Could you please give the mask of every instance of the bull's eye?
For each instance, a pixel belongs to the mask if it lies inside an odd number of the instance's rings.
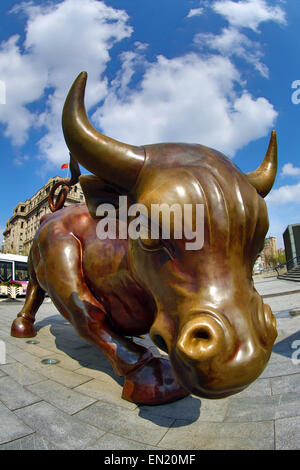
[[[153,252],[164,251],[169,257],[173,261],[174,257],[171,252],[171,251],[161,239],[152,238],[148,230],[141,230],[140,234],[140,238],[138,239],[140,247],[145,251],[149,252]]]
[[[144,238],[140,237],[139,239],[139,243],[142,249],[143,249],[146,251],[158,251],[163,249],[163,245],[160,239],[157,240],[149,238]]]

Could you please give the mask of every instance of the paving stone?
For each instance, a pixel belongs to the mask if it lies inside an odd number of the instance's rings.
[[[138,416],[137,410],[129,411],[119,406],[102,402],[98,402],[75,415],[81,420],[91,424],[111,433],[142,443],[153,445],[157,445],[166,432],[168,428],[174,420],[169,418],[159,417],[152,417],[152,420]]]
[[[296,416],[298,417],[294,417],[279,419],[275,421],[276,450],[300,450],[300,416]]]
[[[138,442],[123,438],[119,436],[108,433],[106,434],[90,446],[85,449],[88,450],[112,450],[110,449],[117,450],[152,450],[157,451],[159,447],[149,446],[151,445],[142,444]]]
[[[59,361],[59,367],[72,371],[74,371],[78,369],[79,365],[78,361],[73,359],[67,355],[63,353],[57,352],[55,353],[51,352],[46,356]]]
[[[12,355],[16,353],[20,353],[22,352],[22,348],[19,347],[6,341],[6,353],[10,355]]]
[[[5,325],[2,325],[2,328],[0,330],[0,336],[1,340],[8,341],[6,342],[10,342],[12,341],[11,338],[12,338],[9,331],[5,329],[4,331],[3,326]]]
[[[1,364],[4,365],[8,364],[12,364],[16,362],[18,362],[13,358],[7,353],[6,352],[5,364]]]
[[[15,440],[6,444],[0,445],[0,450],[13,450],[17,451],[28,450],[58,450],[58,448],[36,433],[28,436],[20,439]]]
[[[251,397],[239,398],[231,399],[228,409],[226,414],[225,421],[229,422],[262,421],[267,421],[271,420],[275,418],[276,409],[278,405],[280,396],[273,396],[263,397],[257,396],[259,397]]]
[[[300,367],[299,363],[298,365],[293,364],[292,360],[288,360],[284,361],[278,361],[269,363],[268,365],[260,377],[261,378],[273,377],[280,376],[295,374],[299,374],[300,372]]]
[[[79,392],[87,395],[97,400],[117,405],[130,410],[137,408],[136,404],[122,399],[122,386],[112,379],[109,383],[100,381],[95,379],[90,379],[90,381],[79,386],[74,389]],[[86,378],[88,379],[88,375]]]
[[[259,379],[252,383],[251,385],[241,392],[235,395],[237,397],[245,397],[266,396],[271,396],[272,393],[270,380],[271,379],[268,378],[264,379]]]
[[[250,422],[244,423],[219,423],[199,422],[193,423],[188,426],[185,425],[185,421],[176,420],[172,427],[168,431],[158,445],[161,448],[179,450],[270,450],[274,448],[274,427],[273,422],[258,422],[254,423]]]
[[[28,368],[39,373],[44,376],[48,378],[56,381],[61,384],[71,388],[75,387],[89,380],[89,378],[60,367],[59,364],[52,365],[48,365],[42,364],[41,359],[30,354],[24,351],[20,353],[15,354],[15,358],[19,361],[25,363]]]
[[[300,338],[300,318],[277,316],[279,336],[267,367],[261,376],[243,392],[222,400],[209,400],[196,398],[191,396],[171,404],[151,407],[137,406],[121,399],[122,379],[115,377],[110,364],[98,349],[78,336],[74,329],[57,311],[52,303],[44,303],[39,310],[36,324],[38,345],[28,345],[27,340],[10,337],[10,326],[23,304],[19,303],[0,304],[0,338],[5,341],[8,364],[0,366],[0,377],[10,377],[19,383],[13,393],[22,399],[20,384],[24,385],[24,392],[35,394],[32,385],[36,384],[40,392],[37,399],[44,399],[44,405],[40,408],[41,403],[30,404],[13,412],[3,405],[0,409],[0,437],[5,435],[5,443],[0,445],[0,449],[36,449],[61,448],[63,442],[66,448],[105,450],[116,449],[181,449],[273,449],[276,442],[276,448],[299,449],[299,386],[300,366],[292,363],[291,356],[294,351],[291,347],[293,341]],[[266,299],[274,312],[300,307],[300,294]],[[41,365],[40,360],[46,357],[58,358],[62,361],[56,366]],[[278,280],[267,280],[269,292],[278,292]],[[13,401],[8,386],[5,399],[8,406]],[[142,343],[155,349],[147,334]],[[93,429],[92,438],[86,437],[85,426]],[[21,421],[18,413],[28,413],[25,422]],[[266,281],[260,284],[262,293],[266,293]],[[81,408],[85,400],[91,400],[87,407]],[[26,426],[25,432],[20,432],[20,427]],[[291,282],[285,285],[290,290]],[[75,421],[75,435],[72,434]]]
[[[1,366],[0,370],[14,379],[18,383],[22,385],[28,385],[39,382],[45,380],[45,377],[37,372],[33,371],[22,364],[18,362]]]
[[[287,417],[300,416],[300,392],[296,393],[291,393],[285,394],[280,396],[280,400],[276,412],[275,418],[283,418]],[[299,438],[300,440],[300,435]]]
[[[16,416],[14,412],[10,411],[4,404],[0,403],[0,445],[14,440],[30,434],[34,432],[32,428],[28,426],[20,419]]]
[[[98,428],[97,428],[81,421],[75,417],[61,411],[49,404],[44,402],[42,402],[14,411],[20,419],[26,423],[31,425],[32,428],[56,446],[62,449],[81,449],[85,447],[90,443],[101,437],[105,433]]]
[[[110,383],[111,383],[113,379],[114,381],[118,380],[118,377],[114,374],[116,373],[111,373],[107,370],[101,370],[85,367],[81,367],[75,370],[75,372],[81,374],[81,375],[85,375],[91,378],[97,379],[98,381]]]
[[[72,414],[79,411],[95,402],[96,400],[90,397],[73,390],[55,382],[51,380],[47,380],[27,387],[29,390],[42,399],[53,405],[58,408],[67,413]]]
[[[22,349],[27,352],[28,352],[33,355],[42,358],[51,355],[51,351],[46,349],[42,347],[38,344],[29,344],[25,343],[18,349]]]
[[[139,405],[139,415],[146,418],[151,419],[151,417],[160,416],[176,419],[181,419],[184,417],[185,421],[191,422],[191,423],[198,420],[212,422],[221,422],[224,420],[229,402],[229,399],[216,400],[202,399],[191,395],[178,401],[164,405],[151,406]]]
[[[90,380],[87,376],[82,376],[71,371],[62,368],[56,365],[51,365],[49,366],[45,365],[47,369],[43,369],[43,374],[50,379],[55,381],[67,387],[72,388],[77,386]]]
[[[5,376],[0,378],[0,399],[10,410],[14,410],[40,401],[40,398],[24,388],[23,386],[19,384],[9,376]]]
[[[291,375],[288,375],[277,377],[271,379],[271,385],[273,395],[278,394],[283,394],[291,392],[300,392],[300,374],[295,374]]]
[[[18,362],[26,364],[28,368],[34,369],[38,369],[40,364],[40,359],[34,355],[20,348],[17,348],[17,350],[10,353],[13,358]]]
[[[25,351],[17,352],[13,356],[17,361],[24,362],[28,368],[37,371],[50,379],[55,380],[65,386],[72,388],[82,384],[89,381],[91,379],[86,376],[82,376],[79,374],[60,366],[62,364],[48,365],[42,364],[41,359]],[[60,360],[67,365],[68,360],[64,357],[59,354],[51,354],[51,358]],[[71,368],[78,369],[78,362],[75,368],[75,362],[71,358],[68,364],[72,363]]]

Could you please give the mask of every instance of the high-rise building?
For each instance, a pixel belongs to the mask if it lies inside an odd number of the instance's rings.
[[[10,253],[20,255],[28,255],[36,232],[39,226],[40,220],[45,214],[50,213],[48,202],[48,196],[52,187],[56,181],[60,180],[61,178],[57,176],[56,177],[49,179],[47,183],[29,199],[24,202],[19,202],[14,209],[12,217],[7,221],[5,229],[3,233],[4,237],[4,253]],[[65,207],[75,203],[84,202],[84,196],[80,184],[76,183],[70,190],[65,203]]]
[[[292,224],[287,227],[283,234],[283,238],[285,247],[286,258],[287,262],[288,262],[298,257],[300,258],[300,223],[296,224]]]

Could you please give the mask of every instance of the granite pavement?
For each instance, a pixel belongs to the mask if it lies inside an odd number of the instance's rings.
[[[273,278],[258,278],[255,282],[256,288],[271,307],[277,319],[278,335],[269,364],[259,378],[244,391],[231,397],[218,400],[199,399],[193,395],[171,404],[156,406],[140,406],[121,399],[123,379],[115,376],[109,363],[98,349],[79,337],[73,328],[58,312],[50,300],[46,298],[37,315],[35,344],[29,344],[27,340],[10,337],[10,325],[22,306],[24,298],[13,302],[3,298],[0,302],[0,450],[53,450],[58,449],[75,450],[215,450],[245,450],[300,449],[300,316],[297,312],[300,308],[300,284]],[[147,336],[142,342],[148,344],[156,355],[161,354]],[[43,364],[44,359],[55,359],[55,364]]]

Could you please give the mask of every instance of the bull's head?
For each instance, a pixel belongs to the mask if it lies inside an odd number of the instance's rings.
[[[189,391],[199,396],[218,398],[240,391],[259,376],[268,361],[276,335],[276,323],[269,306],[265,305],[253,285],[252,272],[255,260],[263,246],[268,227],[268,217],[264,198],[273,186],[277,169],[277,152],[276,133],[272,132],[269,147],[263,162],[256,171],[245,175],[227,158],[215,150],[196,144],[161,144],[138,147],[124,144],[104,136],[93,128],[89,122],[84,107],[84,93],[87,75],[83,72],[73,84],[66,101],[63,114],[63,128],[66,142],[71,152],[85,168],[106,181],[120,193],[127,193],[134,202],[142,203],[148,207],[152,204],[203,204],[205,208],[204,245],[200,251],[187,251],[185,247],[186,239],[155,240],[145,237],[138,241],[130,240],[129,263],[133,277],[154,299],[157,311],[150,333],[152,340],[161,348],[167,351],[177,378]]]

